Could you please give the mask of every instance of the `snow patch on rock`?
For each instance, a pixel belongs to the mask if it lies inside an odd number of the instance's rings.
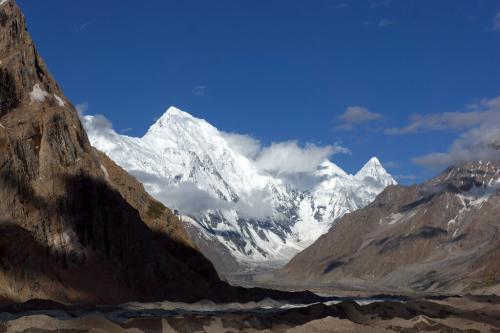
[[[56,99],[57,103],[60,107],[64,107],[65,105],[65,103],[63,99],[57,95],[55,94],[53,94],[54,98]]]
[[[100,165],[100,167],[104,174],[106,180],[109,180],[109,174],[105,166],[104,165]]]
[[[36,102],[40,103],[44,101],[49,94],[40,87],[40,84],[36,83],[38,84],[35,84],[31,93],[30,92],[30,97],[32,102]]]

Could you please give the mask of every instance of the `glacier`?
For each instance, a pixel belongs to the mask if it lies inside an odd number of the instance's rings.
[[[357,174],[352,176],[326,158],[314,171],[300,175],[316,180],[311,188],[302,188],[280,176],[259,168],[255,160],[239,152],[231,143],[226,134],[208,123],[172,106],[152,125],[143,137],[132,137],[117,133],[99,116],[84,115],[82,120],[92,145],[105,153],[119,165],[137,178],[151,195],[175,211],[182,219],[188,232],[199,248],[213,263],[221,274],[250,271],[265,267],[278,267],[284,264],[296,254],[311,244],[332,227],[337,219],[348,213],[368,205],[386,187],[397,183],[375,157],[369,160]]]

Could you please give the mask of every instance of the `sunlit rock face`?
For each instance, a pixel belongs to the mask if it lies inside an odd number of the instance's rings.
[[[409,187],[391,186],[381,193],[373,203],[339,220],[334,229],[297,256],[273,278],[295,284],[355,286],[368,289],[410,291],[434,291],[452,293],[470,292],[481,293],[498,293],[500,289],[500,236],[500,161],[472,161],[449,168],[440,175],[422,184]]]

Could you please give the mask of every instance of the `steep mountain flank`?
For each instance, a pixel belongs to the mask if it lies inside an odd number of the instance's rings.
[[[472,292],[500,292],[500,191],[500,162],[496,161],[469,162],[449,169],[439,176],[419,186],[406,187],[390,186],[371,204],[365,208],[347,215],[339,221],[331,231],[290,261],[274,278],[294,284],[345,287],[375,290],[409,291]]]
[[[229,288],[218,277],[211,264],[192,246],[179,222],[170,211],[147,195],[138,183],[91,147],[75,110],[51,76],[37,52],[25,26],[24,18],[13,0],[0,1],[0,300],[19,302],[34,298],[50,299],[62,302],[95,303],[113,303],[134,300],[161,300],[165,299],[194,300],[205,298],[215,298]],[[223,297],[233,297],[237,294],[231,291]]]
[[[174,241],[185,245],[189,248],[195,249],[196,247],[187,233],[182,223],[171,210],[150,196],[145,190],[142,184],[120,167],[113,162],[108,156],[98,150],[94,149],[101,163],[105,178],[112,187],[121,194],[124,199],[134,208],[138,211],[142,220],[147,224],[150,229],[167,235]]]

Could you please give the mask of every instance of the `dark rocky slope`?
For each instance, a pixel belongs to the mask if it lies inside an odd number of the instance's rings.
[[[292,284],[301,285],[403,292],[407,291],[466,292],[500,292],[500,180],[500,162],[496,161],[469,163],[449,169],[439,176],[419,186],[404,187],[392,186],[386,189],[372,204],[341,219],[331,231],[293,259],[286,267],[272,277]]]
[[[48,299],[66,303],[116,303],[134,300],[144,301],[167,300],[195,301],[201,299],[224,301],[259,299],[268,296],[291,297],[287,294],[255,290],[234,289],[220,280],[211,264],[194,248],[177,218],[167,209],[147,195],[141,185],[102,154],[91,147],[76,111],[47,70],[26,29],[23,15],[13,0],[9,0],[0,4],[0,303],[20,302],[32,299]]]
[[[14,1],[8,1],[0,7],[0,238],[0,294],[4,299],[19,301],[35,298],[47,298],[67,302],[119,302],[132,299],[183,299],[192,300],[213,296],[217,288],[224,286],[209,262],[190,245],[179,222],[163,207],[158,205],[139,188],[129,194],[120,193],[119,179],[111,179],[105,165],[112,169],[104,157],[94,152],[80,123],[77,113],[47,70],[26,30],[23,16]],[[117,176],[127,183],[127,174]],[[130,185],[131,192],[136,185]]]

